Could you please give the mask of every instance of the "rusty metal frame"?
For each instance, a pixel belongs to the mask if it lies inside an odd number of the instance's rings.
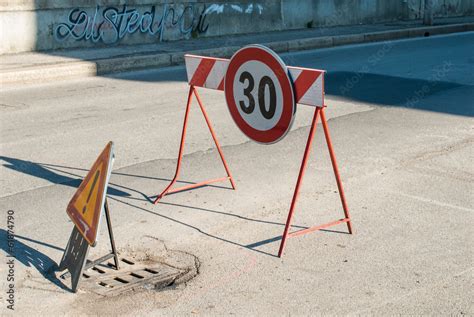
[[[170,183],[156,198],[153,203],[156,204],[166,195],[191,189],[204,186],[213,183],[229,180],[233,189],[236,190],[235,184],[224,156],[206,111],[199,95],[194,85],[190,85],[182,132],[178,158],[175,175]],[[176,182],[180,173],[186,134],[189,114],[193,93],[197,100],[197,101],[218,151],[220,157],[226,171],[227,177],[212,179],[181,187],[172,189],[172,187]]]

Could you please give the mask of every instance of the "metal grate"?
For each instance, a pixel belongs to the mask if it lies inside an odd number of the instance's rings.
[[[115,295],[134,288],[160,289],[170,285],[180,276],[185,272],[165,264],[147,261],[143,262],[128,258],[120,258],[120,270],[116,270],[113,262],[107,262],[94,266],[83,273],[83,278],[81,288],[88,290],[101,295]]]

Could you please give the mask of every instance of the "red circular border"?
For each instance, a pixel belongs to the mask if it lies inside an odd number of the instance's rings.
[[[291,127],[295,110],[295,103],[292,85],[285,65],[269,51],[265,47],[253,46],[248,46],[243,48],[234,54],[231,59],[228,66],[225,78],[225,84],[224,88],[226,100],[229,110],[234,121],[242,132],[254,141],[262,143],[275,143],[285,136]],[[264,131],[257,130],[251,126],[241,117],[234,99],[233,82],[237,71],[242,64],[251,60],[259,61],[267,65],[274,73],[278,79],[282,90],[283,100],[283,109],[280,119],[272,129]]]

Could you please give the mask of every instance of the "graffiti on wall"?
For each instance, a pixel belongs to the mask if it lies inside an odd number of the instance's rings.
[[[142,12],[124,5],[120,8],[114,7],[102,7],[98,5],[92,15],[85,11],[78,8],[71,10],[67,18],[67,22],[59,23],[54,29],[54,35],[57,41],[63,41],[68,39],[92,41],[96,43],[101,41],[108,44],[116,43],[129,34],[142,33],[157,37],[158,41],[162,41],[166,31],[171,29],[179,31],[182,35],[186,35],[192,32],[205,33],[210,25],[206,21],[206,15],[210,12],[204,7],[199,11],[192,5],[183,6],[178,8],[164,4],[161,12],[157,12],[157,8],[153,5],[148,11]]]

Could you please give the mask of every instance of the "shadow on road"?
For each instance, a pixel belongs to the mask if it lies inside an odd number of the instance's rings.
[[[0,229],[0,248],[7,254],[14,257],[19,262],[28,267],[34,267],[44,277],[60,288],[65,290],[69,290],[53,273],[58,269],[58,265],[52,259],[35,249],[23,243],[19,239],[25,240],[50,247],[62,251],[62,249],[58,247],[25,237],[15,235],[14,240],[13,253],[11,253],[8,244],[7,233],[4,229]]]
[[[160,217],[173,222],[195,230],[200,233],[208,237],[215,239],[234,245],[241,247],[260,253],[274,257],[277,257],[277,255],[262,251],[246,245],[226,239],[204,231],[198,227],[173,218],[159,213],[154,211],[150,210],[144,208],[116,198],[110,198],[116,201],[123,204],[137,209]],[[195,209],[195,207],[187,207],[190,208]]]
[[[116,198],[110,198],[115,201],[148,213],[161,217],[165,219],[192,229],[208,237],[231,244],[236,246],[241,247],[263,254],[274,257],[278,256],[255,248],[271,243],[279,241],[283,238],[281,235],[272,238],[266,239],[249,244],[244,244],[234,241],[206,232],[194,225],[175,219],[171,217],[130,203]],[[240,215],[203,208],[165,202],[158,203],[161,204],[171,206],[187,208],[202,211],[234,217],[248,221],[280,226],[283,228],[286,223],[282,223],[257,219],[245,217]],[[334,230],[322,229],[318,231],[348,234],[347,232],[338,231]],[[301,230],[309,228],[304,226],[292,225],[291,228],[297,228]]]
[[[47,180],[55,184],[60,184],[73,187],[78,187],[83,179],[80,175],[66,171],[63,169],[85,172],[89,171],[87,169],[64,166],[52,164],[39,163],[18,159],[0,156],[0,159],[8,163],[3,166],[22,173]],[[153,200],[146,194],[138,190],[127,187],[114,183],[108,183],[113,186],[121,188],[126,191],[116,189],[109,186],[107,194],[113,196],[109,198],[126,205],[158,216],[193,229],[209,237],[264,254],[277,257],[276,255],[263,251],[254,248],[281,240],[283,236],[278,236],[260,241],[255,242],[247,245],[232,241],[206,232],[195,226],[159,213],[116,198],[118,197],[138,201],[146,201],[152,204]],[[198,211],[228,216],[248,221],[284,227],[285,223],[276,222],[246,217],[238,214],[204,208],[161,201],[159,204],[190,209]],[[170,179],[117,172],[112,172],[113,175],[141,178],[170,182]],[[23,239],[41,244],[63,251],[57,247],[26,238]],[[213,187],[223,189],[232,189],[231,187],[227,187],[216,185],[206,185],[206,187]],[[304,226],[292,225],[292,228],[299,229],[308,229]],[[333,230],[322,229],[321,231],[339,233],[347,233]],[[193,182],[185,181],[177,181],[178,183],[193,184]],[[140,198],[134,197],[130,192],[137,194]]]
[[[451,82],[414,79],[370,73],[348,72],[329,72],[325,78],[325,84],[326,94],[345,98],[356,101],[370,103],[375,105],[384,106],[400,107],[465,116],[474,116],[474,108],[468,95],[464,95],[466,101],[457,103],[449,102],[449,104],[442,101],[435,101],[429,97],[448,90],[459,88],[474,89],[474,87]]]
[[[59,184],[77,188],[83,179],[80,175],[66,171],[63,169],[85,172],[89,171],[87,169],[64,166],[52,164],[39,163],[2,156],[0,156],[0,159],[8,163],[3,165],[7,168],[29,175],[47,180],[55,184]],[[114,198],[114,197],[120,197],[132,200],[146,201],[153,203],[152,196],[150,197],[141,191],[127,187],[114,183],[109,184],[115,187],[118,187],[126,191],[119,190],[109,186],[107,192],[111,199],[137,209],[151,213],[196,230],[204,235],[232,244],[265,254],[275,256],[274,255],[254,248],[281,240],[282,236],[267,239],[246,245],[213,235],[203,231],[197,227],[127,202]],[[185,205],[166,202],[160,202],[160,204],[165,205],[193,209],[193,210],[233,217],[248,221],[280,226],[284,227],[285,223],[282,223],[251,218],[233,213],[192,206]],[[117,172],[112,172],[113,175],[141,178],[170,182],[170,179]],[[205,187],[213,187],[223,189],[232,189],[231,187],[227,187],[216,185],[206,185]],[[303,229],[307,229],[308,227],[293,225],[292,228]],[[27,238],[23,239],[45,245],[46,244]],[[193,182],[185,181],[177,181],[178,183],[193,184]],[[142,198],[133,197],[130,192],[137,194]],[[330,232],[338,232],[333,230],[320,230]],[[48,247],[58,248],[47,244]]]
[[[72,170],[84,172],[89,171],[86,169],[60,165],[34,162],[2,156],[0,156],[0,160],[7,162],[9,164],[3,164],[4,167],[35,177],[44,179],[54,184],[59,184],[72,187],[77,188],[83,180],[83,176],[64,170]],[[154,195],[150,197],[144,193],[128,187],[110,182],[109,183],[107,194],[112,196],[123,197],[134,200],[144,200],[152,203]],[[171,179],[129,174],[117,172],[112,172],[113,175],[124,176],[155,180],[167,182],[171,182]],[[224,189],[233,189],[229,187],[209,184],[202,187],[210,187]],[[197,183],[183,180],[179,180],[175,183],[190,184],[195,184]],[[135,198],[126,190],[137,193],[142,199]],[[125,191],[120,190],[113,187],[118,187],[125,190]],[[167,195],[175,194],[174,192]]]
[[[46,180],[54,184],[59,184],[76,188],[78,187],[82,181],[82,177],[78,175],[60,170],[53,165],[34,162],[2,156],[0,156],[0,160],[4,161],[8,164],[3,164],[3,166],[12,170]],[[129,193],[119,190],[109,186],[107,193],[109,195],[124,197],[130,196]],[[68,174],[75,177],[63,175]],[[87,171],[84,168],[80,170]],[[62,173],[62,174],[56,173],[58,172]]]
[[[369,103],[375,106],[399,107],[464,116],[474,116],[474,107],[472,107],[472,98],[474,94],[474,87],[469,85],[435,79],[419,79],[371,73],[344,71],[329,71],[325,77],[325,85],[326,95],[343,98],[359,102]],[[118,79],[148,82],[186,82],[186,75],[183,67],[175,67],[154,72],[144,72],[117,74],[110,76]],[[457,99],[463,98],[464,102],[455,103],[448,99],[436,99],[431,97],[447,91],[457,89],[470,90],[471,93],[461,93],[456,95]]]

